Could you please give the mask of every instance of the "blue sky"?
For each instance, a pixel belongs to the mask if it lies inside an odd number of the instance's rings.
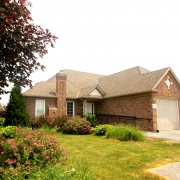
[[[31,0],[33,7],[31,11],[34,23],[48,29],[59,38],[54,49],[49,49],[49,54],[39,61],[46,66],[44,73],[40,70],[32,74],[33,85],[40,81],[45,81],[62,69],[70,69],[107,75],[127,69],[136,66],[141,66],[152,71],[170,66],[180,80],[180,68],[179,64],[180,54],[180,0],[91,0],[54,0],[50,1],[36,0]],[[5,95],[0,102],[7,104],[9,95]]]

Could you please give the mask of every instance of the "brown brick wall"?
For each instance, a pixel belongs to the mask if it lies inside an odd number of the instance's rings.
[[[157,96],[162,96],[171,97],[180,98],[180,88],[178,84],[171,73],[169,72],[162,80],[156,88],[158,90],[160,90],[160,92],[158,92]],[[165,82],[168,78],[169,76],[169,81],[173,83],[170,85],[170,89],[168,89],[167,84],[166,86]]]
[[[60,115],[65,115],[66,113],[66,84],[67,74],[61,73],[57,73],[56,76],[56,90],[58,98],[57,103],[57,113]]]
[[[96,114],[107,114],[116,115],[131,116],[135,116],[139,118],[149,118],[153,119],[154,111],[153,113],[152,104],[154,102],[153,97],[151,94],[146,94],[148,95],[143,95],[128,97],[121,98],[115,99],[109,99],[103,100],[100,102],[96,102],[95,105]],[[153,120],[150,121],[150,122],[146,120],[138,120],[136,124],[144,130],[153,130]],[[98,105],[98,104],[100,104],[99,108]]]
[[[135,124],[144,130],[157,130],[157,110],[152,108],[152,104],[156,104],[156,99],[159,97],[176,98],[180,99],[180,86],[179,86],[171,72],[169,72],[161,81],[156,88],[156,89],[160,91],[154,94],[144,95],[143,95],[114,99],[108,99],[97,102],[95,104],[96,113],[103,114],[121,115],[128,116],[135,116],[139,118],[149,118],[153,119],[151,121],[145,120],[137,120]],[[169,90],[165,82],[168,78],[171,83]],[[100,104],[99,108],[98,104]]]
[[[25,97],[26,101],[26,107],[27,111],[29,114],[31,118],[31,119],[35,117],[35,109],[36,99],[46,100],[45,101],[45,115],[49,115],[49,108],[48,110],[49,106],[48,108],[49,105],[52,106],[56,107],[57,101],[57,99],[53,98],[55,99],[51,98],[37,98],[29,97]]]
[[[76,100],[74,101],[75,103],[75,115],[79,115],[78,116],[82,114],[82,111],[83,105],[81,100]]]

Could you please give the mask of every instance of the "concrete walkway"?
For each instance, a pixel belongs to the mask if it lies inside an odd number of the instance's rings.
[[[153,173],[155,173],[161,176],[163,176],[168,179],[175,180],[180,180],[180,162],[176,163],[170,164],[169,165],[163,166],[156,168],[148,170]],[[163,130],[162,132],[162,130],[158,132],[144,132],[144,134],[148,137],[153,138],[166,140],[170,141],[179,142],[180,144],[180,130]]]
[[[153,173],[157,174],[161,176],[163,176],[168,179],[175,180],[180,180],[180,164],[179,162],[177,163],[170,164],[166,166],[162,166],[158,168],[150,169],[149,171]]]
[[[169,140],[173,141],[180,142],[180,130],[161,130],[158,132],[153,132],[145,131],[144,134],[148,137],[160,139]]]

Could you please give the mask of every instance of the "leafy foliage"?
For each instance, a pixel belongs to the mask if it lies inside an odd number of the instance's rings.
[[[51,137],[43,131],[33,130],[25,128],[17,127],[16,126],[17,134],[14,139],[7,139],[0,137],[0,179],[25,179],[32,173],[36,172],[40,170],[48,165],[54,165],[58,163],[63,164],[66,162],[67,158],[66,151],[62,148],[60,146],[58,139]]]
[[[7,126],[3,128],[1,128],[0,135],[2,135],[8,138],[12,138],[15,137],[16,133],[16,127],[14,126]]]
[[[0,127],[4,125],[5,119],[6,118],[0,118]]]
[[[56,125],[60,130],[66,122],[70,119],[71,119],[71,117],[67,115],[61,115],[63,116],[58,116],[54,118],[55,123],[55,127]]]
[[[72,117],[65,115],[59,116],[52,118],[48,116],[42,115],[41,116],[35,117],[35,118],[31,120],[31,124],[32,128],[40,128],[44,126],[46,126],[50,128],[55,128],[55,127],[59,130],[57,131],[61,131],[61,129],[65,122],[66,124],[67,120],[68,120]]]
[[[26,110],[26,103],[24,98],[21,92],[21,88],[16,86],[14,86],[11,91],[9,102],[7,106],[6,116],[5,117],[5,121],[4,125],[6,126],[10,125],[15,126],[19,125],[22,126],[30,126],[29,116]]]
[[[81,118],[77,116],[78,117],[74,117],[67,121],[62,128],[63,133],[70,134],[90,134],[91,127],[91,123],[85,119],[83,118]]]
[[[99,125],[93,128],[91,128],[91,132],[96,135],[105,135],[107,131],[115,127],[112,125],[106,124],[102,124],[104,125]]]
[[[32,72],[36,70],[40,69],[44,70],[45,67],[38,62],[37,61],[38,57],[42,57],[48,53],[47,46],[49,45],[54,48],[54,42],[56,41],[57,37],[51,34],[51,33],[48,29],[44,30],[38,25],[33,25],[33,19],[31,18],[31,14],[28,7],[31,7],[31,3],[27,0],[0,0],[1,7],[0,8],[0,60],[1,58],[0,65],[0,72],[1,76],[0,81],[1,86],[0,89],[0,95],[8,92],[3,88],[8,87],[8,82],[12,82],[16,85],[25,87],[27,85],[32,87],[32,82],[29,78]]]
[[[96,127],[98,124],[99,123],[97,119],[95,114],[89,115],[90,114],[85,114],[84,117],[90,122],[92,127]]]
[[[54,122],[53,118],[48,117],[50,116],[40,115],[42,116],[35,117],[34,119],[30,120],[32,128],[41,128],[43,126],[47,126],[52,128],[53,126],[54,128]]]
[[[124,141],[130,141],[132,140],[137,141],[141,141],[145,139],[145,137],[143,133],[137,128],[129,125],[120,124],[114,127],[114,128],[109,130],[108,132],[107,130],[107,138],[111,138]]]

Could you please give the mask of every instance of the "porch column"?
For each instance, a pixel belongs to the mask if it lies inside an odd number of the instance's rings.
[[[83,100],[83,114],[87,114],[87,100]]]

